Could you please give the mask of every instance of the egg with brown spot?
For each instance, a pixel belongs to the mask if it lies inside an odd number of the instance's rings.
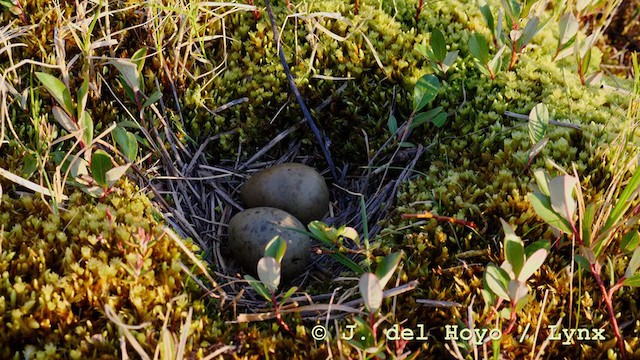
[[[293,228],[305,231],[306,229],[302,223],[291,214],[283,210],[270,207],[256,207],[241,212],[235,215],[231,220],[228,228],[229,248],[245,270],[255,275],[258,261],[264,256],[265,246],[274,236],[278,235],[285,240],[287,245],[285,254],[281,262],[282,279],[290,279],[305,271],[310,261],[310,249],[312,245],[311,239],[305,235],[285,228]]]
[[[249,208],[261,206],[273,207],[287,211],[299,219],[305,225],[314,220],[322,220],[328,210],[329,202],[329,191],[324,179],[314,168],[298,163],[283,163],[261,171],[252,176],[245,184],[242,189],[241,197],[245,205]]]

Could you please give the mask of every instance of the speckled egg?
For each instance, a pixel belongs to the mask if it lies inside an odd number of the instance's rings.
[[[283,279],[290,279],[304,272],[310,261],[310,248],[312,244],[311,239],[306,235],[284,228],[294,228],[302,230],[306,230],[303,224],[296,218],[286,211],[270,207],[256,207],[238,213],[231,220],[228,227],[229,243],[229,248],[245,270],[255,274],[258,261],[264,256],[264,249],[266,245],[274,236],[278,235],[285,240],[287,245],[286,252],[281,262],[282,271],[281,275]]]
[[[321,220],[328,211],[329,200],[329,190],[323,177],[313,168],[303,164],[295,163],[283,163],[261,171],[251,177],[242,188],[241,197],[246,206],[250,208],[261,206],[273,207],[287,211],[299,219],[302,223],[306,225],[313,220]]]

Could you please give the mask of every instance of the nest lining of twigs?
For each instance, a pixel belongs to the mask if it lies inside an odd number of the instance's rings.
[[[363,223],[361,208],[361,194],[365,200],[369,235],[372,240],[381,229],[379,222],[389,216],[399,185],[409,178],[416,163],[425,150],[422,146],[394,153],[390,140],[365,164],[349,164],[348,159],[336,159],[337,164],[344,164],[336,169],[338,178],[332,177],[320,154],[301,154],[301,141],[290,135],[303,124],[299,122],[279,134],[262,148],[246,160],[240,158],[224,160],[212,165],[207,156],[207,147],[219,139],[219,134],[203,140],[197,148],[180,144],[171,131],[165,132],[171,145],[169,150],[155,147],[162,153],[156,171],[159,175],[145,182],[156,195],[156,199],[165,214],[165,219],[182,237],[190,237],[200,247],[218,278],[218,287],[226,298],[235,298],[239,307],[252,309],[264,307],[265,303],[251,291],[246,291],[247,284],[242,279],[242,270],[227,248],[227,225],[233,215],[245,209],[238,195],[242,184],[254,173],[277,164],[288,162],[304,163],[320,170],[329,185],[331,200],[329,214],[322,222],[338,227],[344,225],[353,227],[362,235]],[[306,271],[291,282],[301,288],[320,278],[337,278],[346,268],[325,255],[312,255],[312,262]],[[389,170],[390,166],[403,168],[403,170]]]
[[[137,170],[138,179],[154,193],[167,221],[181,236],[190,238],[199,245],[217,278],[212,295],[222,300],[220,307],[231,298],[235,309],[255,310],[270,307],[242,281],[242,270],[227,248],[227,225],[233,215],[245,209],[239,198],[239,191],[245,180],[258,171],[285,162],[296,162],[309,165],[319,170],[329,185],[331,201],[328,217],[322,220],[328,225],[338,227],[344,225],[352,227],[361,235],[364,229],[360,199],[364,199],[369,239],[373,239],[381,229],[380,221],[388,218],[400,185],[411,176],[418,160],[427,150],[419,144],[416,148],[402,149],[398,145],[404,138],[401,134],[409,124],[404,124],[368,160],[366,164],[351,164],[350,159],[332,159],[328,146],[330,142],[316,125],[293,80],[280,46],[279,53],[293,93],[302,109],[304,119],[280,133],[248,159],[228,159],[210,165],[206,150],[224,135],[234,134],[234,130],[203,139],[197,148],[181,143],[161,114],[159,114],[161,130],[152,127],[153,134],[145,134],[159,156],[159,162],[152,172],[158,175],[149,180],[149,176]],[[302,289],[323,278],[337,279],[346,268],[326,255],[312,256],[312,262],[305,272],[291,282]],[[339,294],[322,294],[311,297],[305,293],[289,300],[295,302],[305,300],[313,305],[314,301],[327,301],[350,305],[361,304],[361,299],[352,300],[357,293],[356,288],[347,288]],[[317,153],[303,155],[300,139],[293,138],[292,133],[302,126],[311,138],[314,134]],[[413,282],[385,291],[385,297],[411,290],[417,283]],[[248,100],[244,98],[230,102],[213,111],[218,112]],[[274,33],[278,34],[274,17],[268,2],[267,7]],[[333,99],[326,99],[314,112],[320,113]],[[170,146],[165,148],[165,141],[160,140],[159,131],[164,131],[165,137]],[[370,155],[370,148],[360,150]],[[343,87],[334,95],[339,96]],[[172,200],[166,202],[164,195]]]

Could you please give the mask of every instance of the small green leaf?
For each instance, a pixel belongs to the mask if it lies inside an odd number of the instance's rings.
[[[116,142],[118,146],[120,151],[124,154],[128,161],[133,162],[137,156],[138,150],[138,143],[135,137],[135,135],[129,132],[122,127],[118,126],[113,130],[112,136]]]
[[[547,107],[544,103],[539,103],[530,111],[529,116],[528,127],[530,139],[533,145],[539,142],[546,136],[549,122],[549,112]]]
[[[290,288],[289,289],[283,296],[282,294],[281,301],[283,302],[285,301],[295,293],[298,289],[298,287],[294,286]]]
[[[332,240],[328,238],[324,230],[328,226],[320,221],[314,220],[308,224],[308,228],[313,235],[312,237],[322,242],[328,246],[333,246]]]
[[[508,47],[504,44],[494,56],[488,65],[491,70],[494,74],[501,68],[502,64],[502,55]]]
[[[108,184],[106,178],[106,173],[113,167],[111,157],[107,153],[102,150],[97,150],[92,153],[90,167],[92,176],[97,183],[104,188],[108,188]]]
[[[551,205],[553,210],[571,223],[576,209],[577,204],[573,197],[576,186],[579,186],[579,181],[576,177],[568,175],[562,175],[554,178],[549,182],[549,186]]]
[[[378,311],[382,303],[383,297],[383,293],[381,285],[377,277],[372,273],[366,273],[361,276],[359,283],[359,289],[365,304],[365,306],[370,313],[374,313]]]
[[[479,7],[482,15],[487,25],[494,35],[495,37],[495,23],[494,18],[492,14],[491,9],[489,5],[486,3]]]
[[[77,160],[71,162],[70,164],[69,173],[72,178],[77,178],[81,176],[88,175],[88,171],[87,168],[88,162],[83,158],[77,158]]]
[[[580,69],[582,73],[582,74],[586,74],[587,71],[590,64],[591,59],[592,51],[590,48],[586,53],[582,61],[582,65]]]
[[[527,246],[526,247],[524,251],[525,253],[526,258],[530,258],[533,253],[540,249],[544,249],[548,252],[550,248],[550,242],[547,240],[540,240],[534,242]]]
[[[559,49],[573,39],[576,35],[579,29],[579,21],[572,12],[568,12],[559,17],[559,25],[560,29],[558,45]]]
[[[528,164],[532,164],[531,163],[536,156],[542,151],[549,141],[549,137],[545,137],[541,139],[541,140],[534,144],[529,153],[528,160]]]
[[[399,251],[388,255],[382,260],[376,269],[376,276],[378,277],[381,288],[384,289],[395,271],[399,263],[403,256],[403,251]]]
[[[628,253],[634,251],[640,244],[640,232],[636,231],[630,231],[622,237],[620,244],[620,247],[623,251]]]
[[[541,248],[537,250],[528,258],[526,260],[518,277],[519,281],[525,282],[541,267],[544,262],[546,258],[548,253],[546,249]]]
[[[431,38],[430,43],[435,59],[438,63],[442,63],[445,58],[447,53],[446,48],[446,44],[444,36],[442,32],[438,29],[434,29],[431,34]]]
[[[339,230],[338,228],[338,233],[337,235],[351,240],[355,242],[357,242],[359,237],[359,235],[357,231],[353,228],[352,227],[342,226]]]
[[[53,76],[46,73],[40,72],[36,72],[35,75],[47,90],[54,98],[64,109],[69,115],[74,114],[74,107],[72,102],[70,93],[64,83],[57,78]]]
[[[105,178],[107,182],[107,184],[109,188],[119,180],[124,175],[131,165],[130,163],[125,165],[115,167],[111,169],[105,174]]]
[[[491,291],[496,295],[508,301],[509,297],[507,291],[507,286],[509,279],[508,273],[504,270],[498,267],[494,263],[489,263],[486,268],[484,276],[484,280]]]
[[[244,277],[248,282],[249,285],[259,294],[269,302],[273,302],[271,296],[264,285],[259,281],[253,277],[249,275],[245,275]]]
[[[141,73],[144,66],[145,58],[147,54],[147,49],[148,48],[144,47],[135,52],[131,58],[131,60],[135,65],[136,63],[138,73]]]
[[[634,251],[624,275],[627,279],[634,275],[640,265],[640,247],[639,247],[634,250]]]
[[[151,105],[156,102],[162,97],[162,93],[160,91],[156,91],[150,96],[149,96],[147,100],[143,103],[142,107],[143,109]]]
[[[80,87],[78,91],[77,98],[78,105],[77,108],[77,118],[81,118],[83,113],[85,110],[88,97],[88,87],[89,85],[88,78],[85,78],[82,85]]]
[[[433,117],[432,121],[435,126],[439,128],[443,126],[446,122],[448,116],[447,115],[445,112],[440,112],[434,117]]]
[[[553,210],[551,204],[550,198],[540,193],[535,192],[529,194],[528,197],[537,215],[550,225],[568,234],[572,233],[571,224],[565,219]]]
[[[591,246],[591,229],[593,225],[596,211],[596,207],[594,203],[589,203],[585,208],[584,216],[581,222],[582,228],[582,239],[585,246]]]
[[[435,108],[424,112],[421,112],[415,115],[411,123],[410,128],[410,129],[414,129],[423,124],[427,122],[431,121],[440,113],[441,113],[443,108],[440,106]]]
[[[88,111],[83,111],[81,116],[79,120],[79,126],[83,129],[83,133],[82,137],[83,139],[83,143],[87,146],[89,146],[93,140],[93,136],[94,126],[92,119]]]
[[[516,312],[517,312],[523,309],[524,307],[528,302],[529,301],[530,295],[526,294],[523,296],[517,301],[516,306]]]
[[[280,277],[281,270],[280,265],[275,258],[271,257],[262,257],[259,261],[257,266],[257,270],[258,276],[260,280],[273,294],[277,289],[280,283]]]
[[[590,264],[587,258],[581,255],[575,255],[574,258],[575,262],[583,269],[584,269],[589,272],[590,272]]]
[[[483,284],[484,288],[480,290],[483,300],[485,303],[485,309],[487,309],[491,307],[495,302],[495,300],[496,296],[491,292],[483,277]]]
[[[137,69],[136,64],[126,59],[118,59],[108,62],[117,68],[126,83],[130,88],[135,95],[140,89],[140,75]]]
[[[640,273],[639,273],[625,279],[622,284],[625,286],[636,287],[640,287]]]
[[[23,169],[23,177],[28,179],[37,169],[37,160],[34,154],[30,153],[29,153],[24,156],[23,161],[24,162]]]
[[[509,320],[511,316],[511,308],[505,307],[500,311],[500,316],[505,320]]]
[[[617,201],[615,206],[608,217],[604,227],[602,230],[603,232],[608,229],[619,221],[625,212],[628,210],[632,203],[632,196],[637,196],[637,192],[640,187],[640,166],[638,166],[635,171],[631,178],[628,182]]]
[[[394,115],[390,115],[387,124],[388,128],[391,133],[391,134],[395,134],[398,128],[397,121]]]
[[[549,185],[548,185],[551,179],[549,175],[546,171],[541,169],[536,169],[538,170],[534,170],[533,174],[537,184],[542,193],[548,197],[550,194],[549,189]]]
[[[448,52],[445,58],[442,63],[442,68],[445,73],[447,72],[450,67],[454,64],[458,57],[458,51],[456,50],[454,51]]]
[[[440,87],[440,83],[437,77],[431,74],[428,74],[421,77],[417,82],[414,89],[414,111],[417,112],[423,108],[437,96]]]
[[[433,54],[430,49],[429,49],[423,44],[416,44],[414,48],[417,52],[424,56],[425,58],[430,59],[433,57]]]
[[[264,257],[271,257],[275,258],[278,263],[280,264],[283,257],[286,251],[287,245],[286,241],[279,236],[275,235],[268,243],[265,247]]]
[[[489,62],[489,50],[487,42],[483,35],[479,33],[474,32],[471,36],[469,40],[469,49],[471,53],[480,63],[484,65]]]
[[[515,233],[508,223],[502,219],[500,219],[505,235],[504,239],[504,243],[505,255],[507,262],[510,264],[513,271],[516,276],[520,273],[525,260],[524,255],[524,246],[522,240]]]
[[[527,23],[523,32],[516,42],[517,48],[521,51],[533,38],[539,30],[538,26],[540,21],[540,20],[537,16],[533,16]]]

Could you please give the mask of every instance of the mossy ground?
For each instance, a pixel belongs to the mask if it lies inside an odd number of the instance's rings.
[[[430,69],[414,48],[415,43],[428,43],[430,30],[442,29],[451,50],[459,50],[460,58],[450,71],[434,102],[451,114],[442,130],[428,125],[415,130],[408,141],[430,146],[414,178],[398,193],[397,214],[387,220],[379,238],[383,251],[406,251],[399,283],[418,279],[419,289],[400,296],[393,319],[412,329],[424,323],[431,332],[429,342],[411,342],[407,347],[427,359],[446,355],[443,326],[464,320],[472,298],[480,320],[486,317],[479,294],[485,264],[501,261],[499,218],[507,220],[526,241],[556,238],[534,213],[525,196],[530,191],[531,169],[543,167],[553,171],[546,158],[566,167],[575,165],[589,200],[599,201],[612,171],[606,149],[623,127],[628,98],[613,90],[581,85],[571,61],[550,62],[559,29],[553,22],[537,35],[512,71],[501,71],[493,81],[477,71],[466,44],[473,30],[489,34],[475,4],[454,0],[427,2],[417,23],[414,17],[418,1],[361,1],[358,15],[353,15],[354,3],[335,0],[296,3],[304,17],[289,17],[281,40],[298,86],[312,110],[330,98],[329,105],[312,113],[332,143],[331,149],[339,163],[364,164],[367,146],[375,150],[391,136],[385,126],[390,112],[405,120],[411,111],[411,89],[416,80]],[[227,358],[327,358],[329,351],[357,359],[357,353],[344,342],[340,348],[313,341],[299,316],[285,316],[296,332],[295,338],[279,330],[274,323],[231,325],[232,308],[222,309],[180,270],[179,262],[189,262],[165,234],[149,201],[127,181],[118,185],[117,192],[100,201],[75,193],[59,216],[54,216],[41,198],[24,195],[4,178],[0,183],[6,194],[0,204],[0,222],[2,226],[0,311],[3,315],[0,331],[0,357],[19,359],[28,351],[45,358],[117,357],[120,345],[117,327],[104,317],[104,305],[110,304],[127,324],[152,323],[136,337],[152,353],[169,303],[177,296],[168,326],[177,335],[190,306],[195,310],[188,352],[199,357],[231,343]],[[155,89],[156,77],[172,123],[198,142],[214,134],[235,130],[208,148],[214,160],[250,155],[281,131],[301,120],[300,112],[288,88],[265,11],[259,20],[250,12],[238,12],[225,16],[226,43],[212,42],[187,54],[175,34],[188,19],[163,22],[154,28],[168,50],[145,61],[145,89]],[[571,247],[564,241],[529,283],[534,298],[520,314],[516,332],[502,339],[501,348],[506,357],[518,358],[529,353],[533,339],[518,340],[526,325],[537,326],[545,292],[549,292],[542,318],[543,328],[571,314],[580,326],[610,328],[594,282],[585,274],[571,294],[566,269],[570,262]],[[52,33],[76,12],[73,4],[64,2],[60,11],[46,1],[24,4],[31,24],[38,24],[20,39],[28,46],[13,48],[12,59],[34,59],[55,64]],[[506,110],[526,115],[539,101],[548,105],[554,119],[582,126],[580,130],[550,126],[548,144],[528,168],[530,142],[525,122],[505,115]],[[552,341],[544,358],[615,358],[615,340],[608,330],[607,341],[564,345]],[[129,57],[143,45],[153,49],[158,42],[149,28],[139,27],[118,34],[119,47],[97,49],[93,56]],[[637,291],[626,288],[615,301],[625,337],[633,354],[638,355]],[[98,133],[110,123],[129,120],[104,86],[88,100]],[[127,262],[136,260],[135,246],[124,251],[117,246],[136,237],[139,229],[158,238],[143,266],[151,271],[137,277],[124,269]],[[476,232],[432,220],[416,225],[400,219],[400,213],[425,211],[471,220],[480,225]],[[21,109],[15,101],[9,109],[18,137],[30,147],[38,141],[31,120],[33,112]],[[146,14],[131,1],[120,4],[135,10],[114,13],[110,26],[113,32],[145,21]],[[15,141],[2,147],[1,167],[17,174],[22,171],[24,153]],[[223,24],[207,14],[200,14],[190,30],[195,37],[221,34]],[[97,68],[120,100],[127,98],[114,73],[101,63]],[[318,153],[312,134],[303,126],[294,135],[311,155]],[[35,69],[25,66],[7,79],[23,90]],[[432,308],[421,305],[416,299],[457,301],[463,309]],[[249,100],[212,116],[209,111],[244,96]],[[44,105],[39,114],[52,123],[47,92],[38,90]],[[66,40],[66,62],[80,52],[70,36]],[[280,25],[291,12],[281,2],[274,8]],[[217,76],[196,77],[225,63],[227,67]],[[173,101],[171,82],[176,86],[184,124]],[[71,68],[70,84],[76,88],[81,68]],[[5,11],[0,18],[1,24],[21,20]],[[591,66],[596,69],[601,58],[597,53]],[[6,56],[1,58],[3,69],[11,65]],[[323,284],[310,284],[310,288],[327,290]],[[338,18],[317,12],[339,12]],[[623,258],[615,269],[624,273]],[[165,71],[159,59],[162,55],[169,69]],[[393,303],[386,301],[384,311],[390,311]],[[124,99],[125,107],[134,108],[134,103]]]

